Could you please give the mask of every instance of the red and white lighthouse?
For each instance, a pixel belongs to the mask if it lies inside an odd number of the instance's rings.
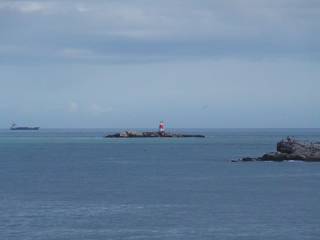
[[[165,125],[163,121],[161,121],[159,125],[159,131],[161,134],[165,133]]]

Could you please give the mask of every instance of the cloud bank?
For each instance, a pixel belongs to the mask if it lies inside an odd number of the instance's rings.
[[[214,1],[176,0],[150,1],[146,0],[120,1],[60,1],[56,0],[48,1],[9,1],[5,0],[0,3],[0,59],[1,63],[19,63],[33,62],[40,63],[55,62],[116,63],[166,61],[183,59],[208,58],[298,58],[319,59],[320,41],[319,25],[320,19],[320,1],[288,0],[244,0]]]

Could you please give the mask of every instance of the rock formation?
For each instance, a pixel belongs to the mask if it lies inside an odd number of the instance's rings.
[[[202,138],[206,137],[203,135],[185,134],[181,134],[162,132],[141,132],[129,131],[126,131],[122,132],[105,136],[107,138],[151,138],[155,137],[168,138],[185,138],[189,137],[198,138]]]
[[[240,161],[279,161],[292,160],[311,161],[309,162],[316,161],[320,161],[320,143],[302,143],[288,137],[287,140],[283,140],[278,143],[277,144],[277,152],[273,152],[265,154],[261,157],[256,158],[248,157],[240,159]]]

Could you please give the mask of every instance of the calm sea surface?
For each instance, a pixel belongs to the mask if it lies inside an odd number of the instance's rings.
[[[113,131],[107,129],[91,130],[43,130],[36,132],[19,132],[0,130],[0,240],[58,240],[161,239],[211,239],[232,239],[237,240],[276,239],[283,240],[320,239],[320,163],[286,162],[279,163],[267,162],[231,163],[230,160],[246,156],[257,156],[274,149],[277,141],[290,135],[303,140],[320,140],[320,129],[214,130],[180,130],[180,132],[194,132],[207,135],[206,139],[106,139],[102,136]]]

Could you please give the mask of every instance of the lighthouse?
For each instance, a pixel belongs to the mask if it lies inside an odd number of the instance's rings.
[[[166,134],[165,133],[165,125],[163,121],[161,121],[159,125],[159,133],[162,135]]]

